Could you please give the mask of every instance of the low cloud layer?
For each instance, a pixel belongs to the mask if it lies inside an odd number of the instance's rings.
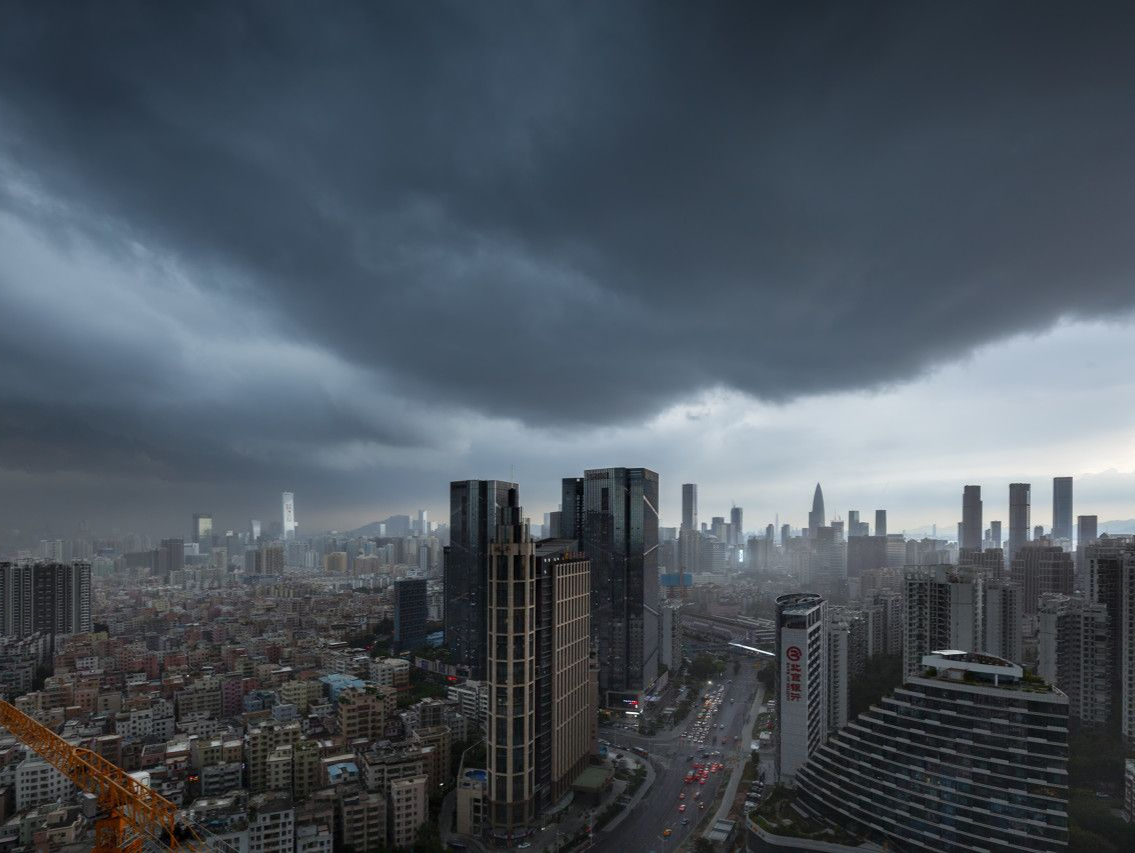
[[[479,436],[518,430],[520,455],[556,454],[556,435],[637,428],[714,387],[770,403],[890,387],[970,356],[976,347],[1071,320],[1126,316],[1133,306],[1134,130],[1129,8],[1032,3],[1026,16],[1014,7],[889,4],[597,4],[335,4],[6,4],[0,13],[0,464],[9,476],[117,476],[142,503],[174,505],[210,489],[275,490],[299,482],[326,499],[387,505],[424,480],[463,476],[496,457]],[[438,470],[456,458],[466,470]]]

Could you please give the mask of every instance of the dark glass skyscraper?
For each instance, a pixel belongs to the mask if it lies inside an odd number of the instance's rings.
[[[394,582],[394,629],[393,640],[395,653],[418,648],[425,644],[428,609],[427,598],[427,581],[423,579],[405,579]]]
[[[484,679],[486,661],[486,640],[487,564],[490,544],[495,534],[501,508],[519,506],[517,484],[493,480],[452,481],[450,489],[450,544],[445,550],[445,641],[455,663],[469,668],[470,678]]]
[[[576,539],[591,561],[592,632],[600,666],[600,692],[608,706],[622,702],[622,693],[640,693],[652,684],[658,673],[658,511],[659,479],[657,473],[645,468],[607,468],[586,471],[583,478],[568,478],[563,481],[564,537]],[[569,507],[578,509],[569,520]]]
[[[983,522],[983,508],[981,496],[981,487],[977,485],[965,485],[963,492],[963,515],[961,529],[960,548],[964,549],[981,551],[984,533]]]
[[[1031,484],[1025,483],[1011,483],[1009,489],[1009,515],[1008,552],[1006,556],[1006,564],[1011,565],[1018,552],[1029,539],[1029,535],[1031,496]]]
[[[1071,540],[1073,535],[1072,523],[1073,519],[1073,477],[1054,477],[1053,482],[1053,509],[1052,536],[1054,540]]]

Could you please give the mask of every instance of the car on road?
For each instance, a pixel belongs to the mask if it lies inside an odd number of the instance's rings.
[[[678,810],[680,813],[685,812],[686,808],[686,803],[682,803],[678,806]]]
[[[663,837],[669,837],[672,833],[672,829],[668,827],[663,830]]]
[[[685,826],[689,824],[689,818],[683,818],[681,819],[681,823],[684,827]]]

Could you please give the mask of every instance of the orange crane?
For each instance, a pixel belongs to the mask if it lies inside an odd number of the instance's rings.
[[[92,853],[139,852],[149,841],[171,851],[205,849],[200,837],[192,828],[177,824],[177,806],[95,752],[71,745],[58,735],[0,698],[0,724],[65,776],[81,790],[96,796],[101,815],[96,824],[96,838]]]

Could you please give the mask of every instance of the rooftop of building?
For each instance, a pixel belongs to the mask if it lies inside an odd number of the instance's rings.
[[[938,650],[922,656],[923,678],[949,682],[963,682],[979,686],[1013,690],[1022,690],[1037,693],[1063,695],[1059,690],[1039,676],[1027,671],[1019,665],[1003,658],[984,653],[959,650]]]

